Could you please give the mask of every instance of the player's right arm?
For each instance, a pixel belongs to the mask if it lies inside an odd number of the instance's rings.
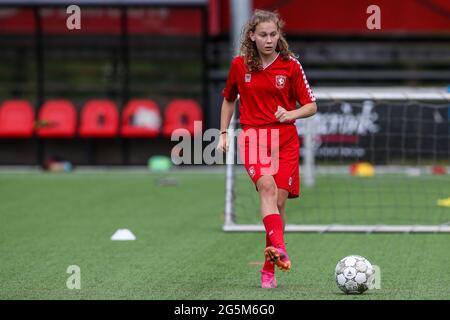
[[[229,143],[228,139],[227,128],[228,128],[234,111],[235,101],[229,101],[225,98],[224,97],[221,109],[220,132],[219,142],[218,145],[217,149],[223,152],[227,152],[229,147]]]
[[[238,57],[233,59],[225,87],[222,92],[224,98],[222,104],[221,110],[220,131],[220,136],[218,145],[217,149],[223,152],[227,152],[229,145],[228,138],[227,129],[230,123],[234,110],[235,103],[237,99],[238,95],[237,77],[236,72],[237,74],[238,65],[242,59]]]

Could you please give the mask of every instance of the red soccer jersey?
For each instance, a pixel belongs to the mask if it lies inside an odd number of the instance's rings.
[[[301,65],[298,60],[292,57],[288,60],[283,60],[279,53],[274,61],[262,70],[255,72],[249,72],[246,67],[242,56],[238,56],[233,59],[227,82],[222,94],[227,101],[235,101],[239,93],[240,97],[240,104],[239,108],[241,125],[257,126],[266,125],[272,123],[279,123],[275,116],[279,105],[289,111],[296,109],[296,100],[302,105],[315,102],[315,98],[309,85]]]

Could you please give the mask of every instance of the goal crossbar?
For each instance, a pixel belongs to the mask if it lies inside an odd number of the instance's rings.
[[[406,87],[361,87],[357,88],[327,87],[320,87],[313,91],[317,100],[332,100],[336,101],[343,100],[347,101],[362,100],[377,100],[400,101],[414,100],[419,101],[450,101],[450,92],[446,91],[442,88],[432,87],[404,88]]]
[[[450,233],[450,225],[343,225],[339,224],[319,225],[301,225],[287,224],[285,227],[285,232],[302,232],[323,233],[327,232],[332,233],[343,233],[347,232],[358,233]],[[240,224],[225,224],[223,227],[223,231],[230,232],[264,232],[265,230],[264,225]]]

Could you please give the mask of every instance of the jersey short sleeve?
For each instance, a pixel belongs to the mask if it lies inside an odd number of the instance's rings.
[[[302,67],[299,61],[294,58],[290,58],[294,61],[293,71],[292,76],[293,74],[293,92],[296,99],[302,106],[309,103],[315,102],[316,100],[308,82],[306,76]]]
[[[226,100],[231,102],[236,100],[237,98],[238,93],[237,78],[237,70],[238,66],[237,59],[239,58],[235,58],[232,62],[225,88],[223,89],[222,94],[223,96]]]

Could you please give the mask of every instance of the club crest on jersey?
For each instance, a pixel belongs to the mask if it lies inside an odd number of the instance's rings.
[[[256,172],[254,167],[252,166],[250,166],[248,171],[250,176],[253,178],[255,176]]]
[[[276,75],[275,82],[277,88],[279,89],[283,89],[285,87],[286,81],[286,76],[282,75]]]
[[[246,73],[245,76],[245,82],[247,83],[251,82],[251,74],[250,73]]]

